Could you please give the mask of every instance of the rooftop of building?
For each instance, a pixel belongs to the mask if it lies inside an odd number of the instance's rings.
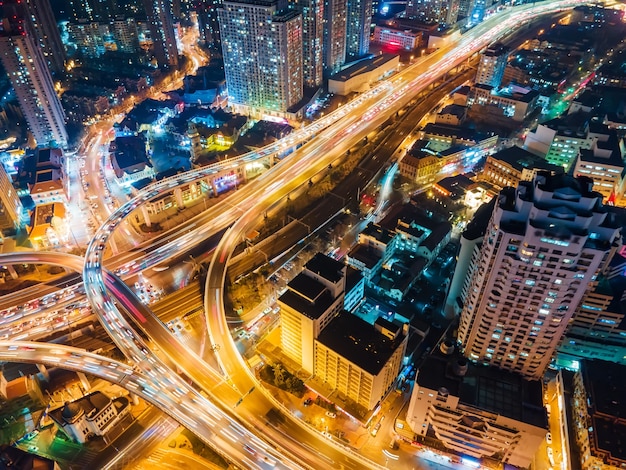
[[[353,289],[363,280],[363,276],[359,270],[352,267],[348,265],[346,268],[346,283],[345,292],[348,293]]]
[[[412,226],[417,228],[421,227],[430,231],[434,230],[444,220],[441,218],[431,216],[415,204],[411,203],[396,205],[391,208],[385,217],[380,223],[381,226],[386,228],[391,231],[395,231],[399,221],[406,225]]]
[[[560,134],[568,136],[575,136],[579,138],[586,138],[589,128],[589,122],[592,115],[581,110],[580,111],[560,116],[549,121],[544,122],[543,125],[551,129],[555,130]]]
[[[347,257],[358,261],[364,265],[368,269],[372,269],[379,263],[381,259],[381,255],[370,247],[362,244],[357,244],[347,253]]]
[[[467,107],[465,106],[460,105],[456,104],[451,104],[446,106],[438,113],[441,115],[447,115],[445,114],[453,115],[457,117],[462,117],[466,114],[467,110]]]
[[[495,206],[497,201],[497,197],[493,197],[489,202],[481,205],[476,211],[474,215],[467,225],[462,235],[466,240],[475,240],[484,237]]]
[[[594,108],[598,107],[601,103],[603,99],[602,95],[595,90],[589,89],[585,89],[582,93],[577,96],[572,100],[572,104],[575,103],[585,107]]]
[[[152,164],[148,158],[146,152],[144,139],[141,136],[131,135],[116,137],[111,147],[111,151],[115,154],[113,157],[117,163],[118,167],[123,170],[127,168],[131,168],[140,165],[152,167]]]
[[[316,320],[325,313],[335,300],[323,284],[301,272],[289,282],[287,290],[280,296],[278,300],[292,309],[311,319]]]
[[[7,445],[0,446],[0,469],[5,470],[52,470],[56,468],[59,468],[53,460],[34,454],[24,451],[16,447]]]
[[[520,375],[493,367],[474,364],[456,353],[445,355],[436,349],[423,363],[416,378],[418,386],[441,392],[444,388],[449,394],[459,397],[459,402],[488,412],[497,414],[515,420],[539,427],[547,427],[547,421],[542,399],[542,386],[540,381],[532,381],[525,379]]]
[[[305,265],[306,269],[333,283],[339,282],[344,276],[343,270],[345,266],[344,264],[322,253],[316,253]]]
[[[330,80],[345,82],[363,73],[372,71],[393,60],[398,58],[397,55],[386,53],[385,53],[364,59],[330,77]]]
[[[509,53],[510,49],[509,47],[501,43],[495,43],[487,48],[484,54],[485,56],[489,56],[491,57],[504,55]]]
[[[425,248],[431,251],[431,252],[435,250],[448,235],[452,231],[452,226],[449,222],[445,221],[438,224],[434,227],[432,231],[422,242],[420,246]]]
[[[431,135],[442,136],[476,142],[481,141],[488,137],[488,136],[468,127],[436,123],[427,123],[421,131],[426,135]]]
[[[449,192],[452,194],[456,194],[457,193],[461,194],[465,192],[469,186],[473,184],[473,181],[465,175],[459,174],[459,175],[447,177],[440,180],[436,182],[436,185]]]
[[[626,415],[626,383],[623,378],[626,371],[626,366],[609,362],[584,360],[581,363],[581,371],[590,406],[588,408],[592,423],[593,430],[591,434],[593,438],[591,443],[596,449],[609,453],[614,458],[626,462],[626,423],[623,422]]]
[[[339,315],[332,320],[322,331],[317,340],[318,341],[344,358],[374,376],[380,373],[403,339],[404,335],[399,335],[396,340],[391,340],[366,321],[343,310]]]
[[[618,168],[623,169],[624,165],[622,152],[622,148],[620,148],[620,140],[614,131],[605,141],[596,140],[596,146],[601,151],[597,152],[592,149],[580,149],[579,157],[580,161],[611,166]],[[603,155],[605,152],[609,154],[607,156]]]
[[[108,406],[113,400],[100,391],[96,391],[76,400],[72,402],[66,402],[64,406],[56,409],[49,412],[50,416],[57,422],[61,423],[65,422],[70,423],[74,421],[76,417],[83,414],[88,417],[91,417],[96,415]]]
[[[267,7],[275,6],[278,4],[278,0],[224,0],[225,3],[241,4],[258,6]]]
[[[361,234],[368,237],[373,238],[383,244],[386,245],[391,242],[395,234],[391,231],[377,224],[371,222],[362,230]]]
[[[272,17],[272,21],[275,22],[286,22],[298,17],[300,14],[300,12],[296,10],[283,10],[279,12],[278,12]]]
[[[563,173],[564,170],[562,166],[548,163],[545,159],[534,154],[518,146],[511,146],[513,147],[506,148],[490,156],[487,158],[498,160],[506,163],[518,171],[522,171],[528,169],[544,170],[556,173]]]

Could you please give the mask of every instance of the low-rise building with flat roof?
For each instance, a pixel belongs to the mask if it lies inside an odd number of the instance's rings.
[[[330,93],[341,95],[347,95],[354,92],[360,92],[367,91],[373,83],[396,71],[399,65],[399,56],[390,54],[381,54],[368,59],[362,60],[334,75],[328,81],[328,89]]]

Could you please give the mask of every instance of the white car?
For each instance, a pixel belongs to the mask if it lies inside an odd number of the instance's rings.
[[[554,455],[553,450],[550,446],[549,448],[548,446],[547,451],[548,460],[551,466],[554,466],[555,464],[554,459]]]
[[[552,437],[550,432],[548,432],[546,436],[546,443],[549,445],[553,444],[552,443]]]

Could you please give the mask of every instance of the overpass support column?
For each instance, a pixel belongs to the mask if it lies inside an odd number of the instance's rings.
[[[41,364],[36,364],[37,367],[40,373],[42,374],[46,381],[48,381],[50,380],[50,376],[48,371],[45,365]]]
[[[184,208],[184,204],[182,196],[182,191],[179,187],[174,189],[174,194],[177,206],[179,210],[185,209]]]
[[[8,264],[6,267],[12,279],[16,279],[19,277],[13,266],[14,265]]]
[[[214,178],[209,177],[206,181],[209,186],[210,187],[214,197],[215,197],[219,194],[218,193],[217,187],[214,181]]]
[[[142,204],[140,207],[142,215],[143,215],[144,221],[147,227],[151,227],[151,223],[149,214],[145,204]]]
[[[85,392],[90,390],[91,389],[91,385],[89,381],[83,372],[77,372],[77,375]]]

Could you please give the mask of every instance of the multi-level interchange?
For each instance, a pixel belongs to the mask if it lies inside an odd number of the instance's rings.
[[[149,468],[174,462],[182,468],[449,468],[616,469],[626,466],[624,415],[626,338],[623,228],[626,224],[626,78],[624,7],[613,2],[589,5],[577,0],[518,3],[456,0],[429,2],[226,0],[222,2],[140,1],[5,0],[1,5],[0,60],[7,77],[0,82],[0,410],[0,468]]]

